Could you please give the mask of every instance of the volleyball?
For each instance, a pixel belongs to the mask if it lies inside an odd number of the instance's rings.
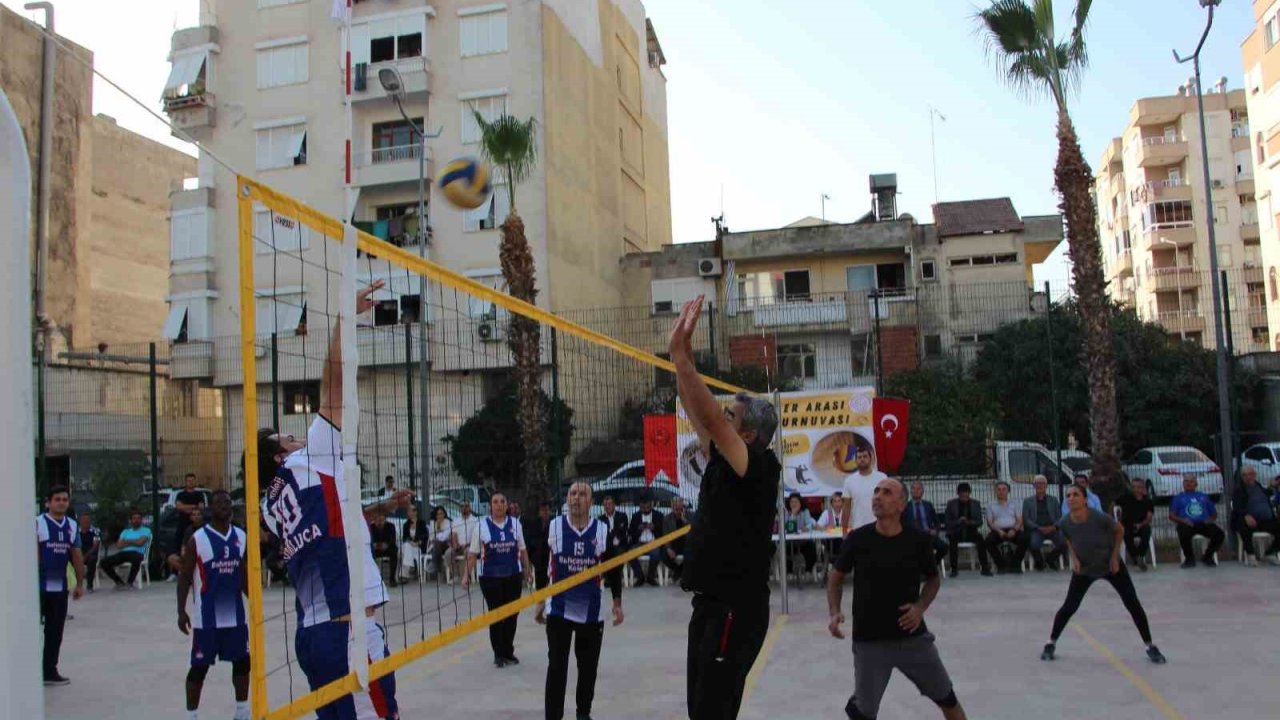
[[[474,209],[484,203],[491,193],[490,174],[488,166],[475,158],[465,157],[453,160],[446,165],[439,177],[438,183],[446,198],[451,204],[464,209]]]
[[[857,445],[851,443],[841,446],[838,450],[838,456],[835,464],[839,471],[848,474],[856,471],[857,467],[856,461]]]

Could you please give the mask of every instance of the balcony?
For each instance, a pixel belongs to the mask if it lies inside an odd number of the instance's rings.
[[[1248,327],[1253,328],[1263,328],[1268,327],[1267,311],[1265,305],[1255,305],[1251,303],[1247,310]]]
[[[359,187],[368,187],[381,185],[416,184],[419,177],[418,158],[423,146],[417,144],[379,148],[353,154],[353,173],[352,184]],[[425,165],[425,177],[429,183],[434,174],[432,158],[428,150]]]
[[[1178,164],[1186,160],[1188,156],[1188,145],[1184,137],[1178,136],[1153,136],[1143,138],[1137,152],[1138,165],[1143,168],[1150,168]]]
[[[753,311],[753,323],[756,328],[792,328],[801,326],[846,324],[848,320],[847,302],[842,294],[833,296],[815,297],[808,301],[790,301],[758,306]]]
[[[176,31],[171,38],[170,71],[162,97],[164,109],[175,129],[172,135],[184,139],[208,140],[215,123],[215,97],[209,88],[213,79],[213,60],[218,51],[219,32],[216,26],[201,26]]]
[[[1188,247],[1195,244],[1197,236],[1196,231],[1191,221],[1180,221],[1176,222],[1164,223],[1151,226],[1145,232],[1147,239],[1146,251],[1164,250],[1170,247]]]
[[[1251,174],[1246,176],[1237,176],[1235,180],[1235,190],[1237,194],[1246,195],[1254,195],[1256,191],[1255,188],[1255,180]]]
[[[214,349],[213,343],[209,341],[193,341],[182,343],[173,343],[170,347],[171,358],[169,368],[169,374],[171,379],[200,379],[213,377],[214,371],[213,361]]]
[[[1142,185],[1140,189],[1141,199],[1146,202],[1173,200],[1192,200],[1192,190],[1188,182],[1183,179],[1166,179],[1148,182]]]
[[[1201,274],[1198,268],[1191,266],[1179,266],[1177,267],[1163,267],[1149,268],[1148,273],[1151,280],[1151,289],[1156,292],[1194,289],[1201,286]]]
[[[1166,311],[1158,313],[1158,321],[1168,332],[1199,332],[1203,333],[1205,329],[1205,318],[1197,308],[1188,310]]]
[[[1112,271],[1113,277],[1122,278],[1132,276],[1133,272],[1133,262],[1132,251],[1129,249],[1123,249],[1117,256]]]
[[[1251,223],[1243,223],[1240,228],[1240,234],[1242,241],[1248,244],[1256,244],[1260,242],[1260,228],[1257,222]]]
[[[1242,281],[1245,283],[1260,283],[1264,282],[1263,270],[1260,264],[1254,263],[1246,262],[1242,271]]]
[[[392,67],[399,71],[406,95],[406,102],[424,101],[431,90],[432,78],[429,61],[424,56],[373,63],[358,63],[352,67],[351,90],[351,101],[357,103],[381,100],[390,102],[378,79],[378,71],[383,68]],[[340,71],[340,79],[345,84],[345,71]]]

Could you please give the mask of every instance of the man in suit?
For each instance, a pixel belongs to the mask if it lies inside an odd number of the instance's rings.
[[[924,487],[922,482],[914,481],[910,489],[911,497],[902,516],[902,525],[930,534],[935,554],[935,562],[941,562],[948,552],[949,544],[943,536],[943,529],[940,523],[934,506],[929,501],[924,499]]]
[[[1043,475],[1036,475],[1033,480],[1034,495],[1023,500],[1022,512],[1029,550],[1032,556],[1035,570],[1044,571],[1048,564],[1055,564],[1057,560],[1066,550],[1066,540],[1056,524],[1059,519],[1057,515],[1058,506],[1056,500],[1047,494],[1047,478]],[[1044,541],[1052,542],[1053,548],[1047,559],[1043,553]]]
[[[380,507],[373,510],[370,514],[369,530],[372,544],[372,554],[375,559],[388,558],[390,571],[389,587],[394,587],[398,586],[397,573],[398,575],[399,545],[395,526],[386,519],[385,512]]]
[[[668,567],[677,583],[681,576],[685,543],[685,538],[681,537],[669,543],[663,548],[662,561]],[[682,497],[674,497],[671,504],[671,513],[665,516],[664,521],[663,534],[672,533],[690,524],[691,520]]]
[[[628,535],[628,547],[636,547],[651,542],[663,533],[663,514],[655,509],[652,496],[646,492],[641,498],[639,510],[631,517]],[[639,558],[633,559],[630,564],[632,572],[637,579],[636,585],[640,586],[646,583],[657,587],[657,567],[661,561],[662,549],[658,548],[648,553],[648,568],[647,575],[642,573],[642,567]]]
[[[957,485],[957,497],[949,501],[945,509],[946,528],[949,544],[950,577],[956,577],[958,573],[958,560],[959,542],[972,542],[976,547],[983,577],[993,575],[981,532],[984,522],[984,518],[980,502],[971,498],[971,485],[965,481]]]
[[[615,536],[619,553],[624,552],[628,548],[627,539],[629,535],[628,517],[625,512],[617,510],[615,498],[611,495],[606,495],[602,502],[604,511],[598,518],[606,524],[608,535]]]

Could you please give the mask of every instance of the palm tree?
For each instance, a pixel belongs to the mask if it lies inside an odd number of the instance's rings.
[[[1048,94],[1057,106],[1058,155],[1054,173],[1060,200],[1059,207],[1065,220],[1074,287],[1084,322],[1084,343],[1081,351],[1089,382],[1090,418],[1095,475],[1118,480],[1119,425],[1115,381],[1116,373],[1110,326],[1110,311],[1102,268],[1091,168],[1084,158],[1067,106],[1068,95],[1077,87],[1087,63],[1084,31],[1092,0],[1076,0],[1070,33],[1061,41],[1055,32],[1053,0],[993,0],[990,6],[976,15],[980,34],[985,37],[987,52],[1011,88],[1024,98]],[[1101,488],[1102,495],[1115,495]]]
[[[511,295],[530,304],[535,303],[537,294],[534,260],[526,237],[524,224],[517,212],[515,187],[528,177],[537,161],[534,117],[523,121],[506,114],[489,121],[473,109],[473,114],[481,132],[481,145],[484,156],[501,171],[508,188],[509,212],[501,226],[500,263],[505,282]],[[540,327],[536,321],[519,314],[512,314],[508,342],[514,358],[518,404],[518,421],[524,452],[522,474],[527,494],[541,498],[548,498],[547,445],[544,433],[548,425],[541,387]]]

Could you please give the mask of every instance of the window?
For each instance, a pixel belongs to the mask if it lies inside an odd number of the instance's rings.
[[[380,327],[398,324],[399,320],[399,303],[397,299],[379,300],[373,307],[374,327]]]
[[[851,342],[851,373],[853,377],[871,375],[875,373],[876,356],[874,343],[868,333],[860,333],[852,335]]]
[[[177,211],[170,216],[171,261],[176,261],[209,257],[208,244],[208,214],[204,208],[191,210]]]
[[[208,317],[211,295],[205,292],[176,294],[170,302],[170,309],[162,330],[162,337],[176,343],[182,343],[209,338]]]
[[[1017,253],[1002,253],[1004,254],[985,255],[951,258],[947,261],[951,268],[963,267],[990,266],[996,265],[1016,264],[1018,261]]]
[[[287,382],[282,384],[283,406],[283,414],[288,415],[311,414],[318,413],[320,406],[320,381],[305,381],[303,382]]]
[[[1257,150],[1257,161],[1259,165],[1266,162],[1266,150],[1262,132],[1257,132],[1255,135],[1255,143]]]
[[[1265,49],[1270,50],[1280,39],[1280,20],[1277,16],[1273,16],[1267,19],[1264,28]]]
[[[500,10],[487,12],[469,12],[465,9],[460,11],[460,44],[462,57],[467,57],[506,52],[508,48],[508,15],[505,8]]]
[[[468,295],[468,313],[473,319],[492,318],[497,318],[500,313],[504,315],[508,312],[504,309],[500,309],[495,305],[475,296]],[[464,273],[471,279],[488,288],[506,292],[505,281],[499,269],[472,271]]]
[[[206,50],[192,50],[174,54],[170,71],[163,94],[166,99],[175,99],[203,95],[209,83],[209,56]]]
[[[786,301],[810,301],[810,276],[808,270],[793,270],[773,274],[772,280],[774,296],[782,298]]]
[[[928,281],[933,281],[937,279],[936,270],[936,262],[931,259],[921,261],[920,272],[921,280]]]
[[[303,83],[309,81],[309,46],[304,37],[295,40],[279,41],[259,44],[257,51],[257,88],[264,89]]]
[[[254,239],[255,251],[260,254],[276,251],[285,252],[301,250],[308,247],[310,230],[295,219],[279,215],[268,209],[259,207],[254,211]]]
[[[481,138],[480,128],[473,113],[477,113],[487,121],[491,122],[506,113],[506,106],[507,98],[505,93],[469,98],[462,98],[461,142],[465,144],[479,142]]]
[[[797,379],[811,379],[816,377],[816,357],[815,346],[810,344],[777,345],[777,358],[779,379],[783,381]]]
[[[846,268],[846,286],[848,291],[853,292],[869,292],[876,289],[876,275],[875,266],[869,265],[863,265]]]
[[[493,190],[489,197],[477,208],[466,211],[464,215],[464,232],[471,232],[496,229],[505,221],[510,209],[510,202],[508,190],[506,183],[501,183],[493,185]]]
[[[1151,227],[1170,226],[1181,226],[1193,223],[1192,205],[1190,201],[1165,201],[1148,204],[1147,217]]]
[[[1265,345],[1267,341],[1268,328],[1264,325],[1259,327],[1252,327],[1250,331],[1251,336],[1251,340],[1254,344],[1261,345]]]
[[[936,334],[924,336],[924,355],[928,358],[935,358],[942,356],[942,339],[940,335]]]
[[[1246,179],[1252,176],[1253,164],[1250,158],[1249,150],[1245,149],[1234,152],[1236,179]]]
[[[1182,337],[1182,340],[1186,342],[1199,347],[1203,347],[1203,337],[1200,331],[1186,332]]]
[[[426,18],[424,13],[417,12],[391,17],[387,17],[369,22],[366,26],[353,28],[353,62],[365,62],[376,63],[422,57],[424,53]],[[368,37],[368,52],[365,58],[363,37]]]
[[[295,288],[282,292],[270,289],[258,290],[255,311],[255,332],[258,336],[294,334],[305,332],[306,320],[306,299],[304,291]]]
[[[306,144],[307,134],[305,123],[300,122],[256,128],[256,147],[257,169],[262,170],[288,167],[306,164],[307,148]]]
[[[708,283],[700,278],[680,278],[672,279],[651,281],[652,312],[656,314],[677,312],[686,302],[695,298],[701,293],[713,298],[713,293],[709,292]]]
[[[1218,245],[1218,263],[1220,268],[1228,268],[1232,267],[1232,258],[1231,247],[1228,245]]]
[[[906,288],[906,267],[904,263],[884,263],[876,265],[876,275],[877,287],[882,290],[901,290]]]
[[[1247,459],[1263,461],[1272,461],[1273,457],[1270,449],[1264,446],[1255,446],[1244,452]],[[1266,341],[1264,336],[1263,342]]]
[[[401,120],[377,123],[372,126],[372,136],[371,145],[373,149],[371,156],[371,164],[416,159],[419,148],[415,127],[423,127],[423,118],[412,118],[412,124]]]

